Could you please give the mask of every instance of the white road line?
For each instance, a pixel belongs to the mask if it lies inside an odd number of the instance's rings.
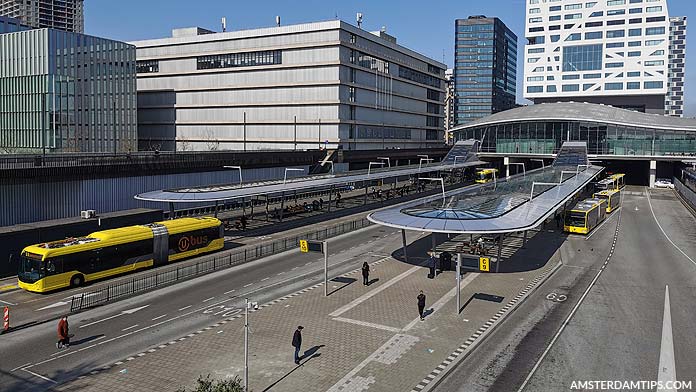
[[[151,321],[154,321],[167,316],[167,314],[164,314],[162,315],[151,319]]]
[[[27,363],[23,365],[17,367],[9,371],[12,372],[13,372],[17,370],[27,366],[31,364],[31,362],[29,363]]]
[[[139,326],[137,325],[139,324],[134,324],[136,325],[133,325],[129,327],[122,329],[122,331],[126,331],[132,329]]]
[[[522,392],[533,376],[555,343],[585,299],[606,267],[609,259],[607,259],[599,270],[582,295],[579,300],[573,308],[567,318],[564,320],[559,329],[535,364],[531,371],[517,390],[517,392]],[[622,210],[620,208],[617,225],[619,225],[621,220],[621,214]]]
[[[369,327],[383,330],[395,333],[401,332],[401,329],[394,327],[387,326],[379,324],[373,323],[357,320],[346,318],[341,317],[337,317],[332,320],[338,321]]]
[[[457,287],[455,286],[431,306],[432,312],[431,314],[436,312],[440,310],[444,304],[456,296],[457,291]],[[461,282],[461,287],[465,287],[473,281],[477,277],[481,274],[477,273],[470,273]],[[401,331],[407,331],[414,327],[418,323],[420,322],[420,317],[418,317],[413,320],[405,327]]]
[[[215,298],[214,296],[209,298],[208,298],[202,301],[204,303],[209,301]]]
[[[269,279],[269,277],[265,277],[267,278],[264,278],[260,280],[261,282],[265,281]]]
[[[51,383],[57,384],[57,382],[49,378],[33,372],[29,370],[25,369],[20,369],[22,370],[33,375],[42,379],[46,381],[53,382]]]
[[[683,251],[671,240],[662,227],[657,219],[653,209],[650,196],[648,190],[647,195],[647,197],[649,204],[651,212],[656,223],[667,240],[681,253],[689,260],[696,266],[696,262]]]
[[[393,278],[381,286],[367,293],[329,314],[330,317],[337,317],[364,302],[405,278],[411,274],[421,269],[421,265],[418,265],[413,267],[399,275]]]
[[[181,308],[177,309],[180,311],[182,311],[191,307],[193,305],[191,305]]]
[[[281,272],[276,275],[282,275],[286,272]]]
[[[11,303],[6,301],[0,300],[1,303],[11,306],[15,306],[18,304]]]
[[[662,333],[660,351],[658,374],[657,382],[664,385],[668,382],[674,382],[677,380],[676,375],[676,369],[673,340],[669,294],[669,289],[666,285],[665,292],[665,297],[663,318]],[[663,391],[670,392],[675,391],[675,389],[662,389]]]
[[[233,290],[230,290],[226,292],[222,293],[224,294],[225,294],[225,295],[233,292],[237,290],[235,289],[231,289]]]
[[[250,286],[254,283],[250,283],[248,284],[243,286],[243,288],[245,288]]]

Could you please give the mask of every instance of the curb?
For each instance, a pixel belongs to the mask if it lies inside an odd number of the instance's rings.
[[[484,342],[487,338],[505,318],[515,310],[535,291],[563,265],[562,260],[559,260],[553,268],[546,272],[536,277],[500,310],[492,317],[487,321],[462,344],[455,350],[410,391],[417,392],[430,391],[434,390],[450,371],[454,370],[458,364],[470,355],[480,344]]]

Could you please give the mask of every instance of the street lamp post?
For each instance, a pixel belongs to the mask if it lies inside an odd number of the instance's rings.
[[[248,298],[245,298],[245,304],[246,302],[245,311],[245,322],[244,326],[245,330],[244,333],[244,391],[248,392],[249,388],[248,386],[249,382],[248,371],[249,345],[249,325],[248,316],[250,308],[255,310],[258,309],[258,302],[250,302]]]

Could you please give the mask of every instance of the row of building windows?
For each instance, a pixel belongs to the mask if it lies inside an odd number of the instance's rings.
[[[282,64],[282,51],[278,50],[272,50],[270,51],[263,51],[239,53],[235,53],[220,55],[215,55],[201,56],[197,57],[197,70],[226,68],[256,66]]]
[[[643,89],[661,89],[665,86],[662,81],[647,81],[643,83]],[[624,90],[624,84],[623,82],[604,83],[604,90],[613,91],[620,90]],[[580,84],[565,84],[561,86],[561,92],[576,92],[580,91]],[[543,93],[544,89],[543,86],[527,86],[527,93]],[[641,88],[640,82],[626,82],[625,87],[628,90],[637,90]],[[583,91],[587,91],[598,85],[594,83],[582,84]],[[547,92],[557,92],[557,87],[554,85],[547,85]],[[596,91],[601,90],[601,87]]]
[[[155,73],[159,72],[159,60],[138,60],[136,63],[136,73]]]

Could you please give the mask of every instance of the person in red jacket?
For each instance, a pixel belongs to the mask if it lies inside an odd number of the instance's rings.
[[[55,346],[58,348],[69,347],[69,338],[70,340],[68,320],[66,315],[60,319],[57,330],[59,339]]]

